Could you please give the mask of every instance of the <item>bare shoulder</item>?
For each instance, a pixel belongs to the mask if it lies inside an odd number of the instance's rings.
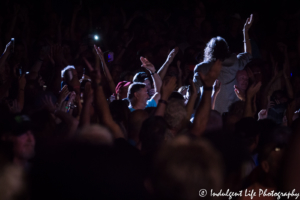
[[[194,69],[194,72],[205,72],[205,73],[209,70],[212,65],[212,63],[210,62],[202,62],[198,64],[197,64]]]

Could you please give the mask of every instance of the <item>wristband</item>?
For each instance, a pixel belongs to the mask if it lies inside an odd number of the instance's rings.
[[[213,87],[204,87],[203,90],[206,91],[212,91],[213,89]]]
[[[153,76],[156,72],[153,72],[149,75]]]
[[[168,102],[164,100],[161,99],[157,102],[160,103],[164,103],[162,104],[168,105]]]

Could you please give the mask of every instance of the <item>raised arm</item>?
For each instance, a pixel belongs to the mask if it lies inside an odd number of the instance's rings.
[[[19,83],[18,92],[17,100],[20,107],[20,110],[23,110],[24,106],[24,92],[26,84],[26,79],[24,73],[19,79],[18,85]]]
[[[252,50],[251,43],[249,38],[248,31],[250,28],[253,22],[253,14],[251,14],[249,19],[248,17],[244,26],[243,32],[244,38],[244,52],[251,54],[252,54]]]
[[[0,73],[3,73],[4,69],[4,66],[7,59],[9,55],[11,50],[12,44],[11,42],[8,42],[3,53],[3,54],[0,58]]]
[[[192,134],[193,134],[198,137],[202,135],[206,128],[207,123],[208,121],[211,108],[211,98],[212,88],[215,81],[219,75],[222,67],[222,62],[219,60],[217,60],[210,69],[208,73],[205,75],[199,72],[199,74],[202,84],[204,85],[202,98],[200,104],[197,109],[195,115],[194,122],[190,130]]]
[[[90,124],[90,111],[93,100],[93,94],[90,81],[89,83],[88,81],[85,86],[84,95],[84,102],[81,114],[79,126],[85,126]]]
[[[151,97],[156,101],[156,104],[158,104],[158,100],[160,99],[161,95],[160,96],[160,91],[162,84],[162,80],[160,76],[155,72],[155,68],[153,64],[149,62],[146,58],[142,57],[140,57],[140,59],[142,63],[142,67],[143,67],[149,71],[151,75],[153,81],[154,89],[155,94]]]
[[[248,88],[246,97],[244,113],[244,117],[254,117],[256,113],[256,99],[255,97],[257,93],[260,89],[261,85],[261,82],[257,82],[259,83],[253,84]]]
[[[162,80],[163,80],[165,76],[169,66],[172,62],[177,53],[178,53],[179,49],[178,47],[177,47],[173,49],[169,54],[165,62],[158,71],[158,73]]]
[[[214,88],[214,92],[215,91],[212,98],[212,106],[211,107],[213,111],[215,109],[215,105],[216,99],[221,89],[221,82],[220,82],[217,80],[216,80]]]
[[[111,115],[107,101],[104,94],[103,88],[101,82],[101,75],[99,70],[93,70],[91,74],[92,81],[92,85],[94,92],[94,98],[96,110],[98,114],[104,125],[110,129],[115,139],[120,138],[124,138],[124,135],[121,129],[118,124],[114,121]]]
[[[160,116],[164,117],[164,115],[167,104],[169,97],[174,90],[175,90],[176,86],[176,79],[175,77],[171,77],[169,80],[165,81],[164,82],[162,86],[161,97],[161,98],[158,104],[155,114],[156,116]]]
[[[262,108],[267,108],[268,100],[268,96],[271,96],[272,92],[273,94],[273,90],[271,90],[271,88],[273,84],[276,80],[282,76],[283,72],[278,72],[278,63],[274,61],[273,57],[271,55],[271,59],[273,70],[273,74],[272,78],[268,83],[264,90],[262,100]]]
[[[106,76],[109,86],[109,90],[110,89],[112,95],[115,91],[115,87],[116,87],[114,82],[112,78],[108,68],[105,61],[102,50],[101,50],[99,46],[98,48],[95,44],[94,47],[96,51],[102,65],[102,68],[104,72],[105,77]]]
[[[195,104],[198,94],[197,96],[197,92],[194,82],[191,82],[191,85],[189,87],[189,94],[190,94],[187,105],[186,104],[187,115],[187,119],[190,119],[192,114],[193,114]]]
[[[53,57],[55,62],[54,67],[54,76],[52,81],[49,85],[49,89],[56,95],[58,95],[60,90],[61,90],[61,70],[63,67],[63,56],[62,47],[58,45],[54,45],[56,46],[53,46]]]
[[[180,67],[181,63],[181,62],[179,59],[176,64],[177,64],[178,74],[177,80],[178,78],[177,84],[177,88],[183,87],[182,86],[182,71]]]
[[[290,79],[286,72],[284,72],[283,71],[284,81],[285,79],[285,84],[287,92],[289,98],[292,99],[294,98],[294,94],[292,85],[290,81]],[[285,68],[287,68],[286,64],[287,65],[285,62],[284,66],[285,64]],[[285,69],[283,70],[285,71]]]
[[[67,130],[63,133],[65,133],[64,137],[72,137],[77,129],[78,125],[78,120],[77,120],[73,117],[64,111],[63,110],[59,110],[53,103],[50,96],[45,96],[45,97],[43,100],[45,106],[47,110],[55,115],[55,117],[56,117],[66,124]]]

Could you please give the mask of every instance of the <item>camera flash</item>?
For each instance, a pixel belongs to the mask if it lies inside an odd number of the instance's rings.
[[[97,36],[96,34],[94,37],[95,40],[98,40],[99,38],[98,34]]]

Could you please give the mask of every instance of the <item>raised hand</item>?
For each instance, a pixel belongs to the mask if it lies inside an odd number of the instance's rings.
[[[246,69],[249,79],[253,81],[254,83],[255,79],[254,75],[251,69],[249,68],[251,67],[247,67]]]
[[[277,77],[279,74],[278,66],[278,62],[276,61],[275,60],[272,54],[270,54],[270,58],[272,65],[273,71],[272,69],[273,74],[273,78]]]
[[[83,96],[85,104],[86,103],[92,103],[93,99],[93,91],[91,87],[91,83],[89,82],[88,81],[85,85],[84,96]]]
[[[74,91],[70,93],[69,98],[67,105],[69,105],[69,108],[72,103],[73,105],[76,97],[76,93]]]
[[[219,60],[217,60],[212,66],[207,74],[205,76],[203,73],[199,72],[199,75],[202,82],[205,88],[206,87],[212,87],[215,81],[218,77],[220,73],[222,66],[222,62]]]
[[[99,70],[97,69],[92,71],[91,70],[91,75],[92,83],[97,84],[97,85],[101,83],[101,74]]]
[[[58,98],[57,103],[61,104],[67,97],[70,93],[69,89],[68,91],[68,86],[66,85],[65,84],[59,93],[59,94]]]
[[[175,90],[176,86],[176,81],[177,81],[176,77],[172,77],[166,81],[165,80],[162,86],[162,97],[161,99],[167,100],[173,91]]]
[[[140,60],[142,63],[141,67],[143,67],[148,70],[152,73],[156,72],[155,71],[155,68],[153,64],[146,59],[148,58],[140,57]]]
[[[250,28],[252,26],[253,20],[253,13],[252,15],[251,13],[250,18],[247,18],[246,23],[244,25],[244,30],[243,31],[247,32]]]
[[[172,63],[172,62],[179,50],[178,46],[177,48],[176,46],[169,54],[167,58],[167,61],[169,64]]]
[[[97,47],[95,44],[94,47],[94,48],[96,52],[102,63],[105,63],[104,55],[101,49],[99,48],[101,47]]]
[[[245,94],[241,93],[237,87],[238,86],[234,85],[234,90],[236,95],[241,101],[245,101],[246,99]]]
[[[42,100],[44,104],[44,106],[50,113],[54,113],[55,112],[57,108],[52,101],[51,97],[49,96],[44,96],[46,97]]]
[[[182,71],[180,67],[181,63],[181,62],[179,59],[176,64],[177,64],[178,73],[178,77],[181,78],[182,76]]]
[[[79,95],[76,95],[74,103],[78,109],[79,113],[81,112],[82,107],[81,100]]]
[[[247,92],[247,98],[252,99],[260,89],[261,85],[262,85],[261,82],[259,82],[255,84],[254,82],[248,89]]]
[[[12,45],[12,43],[10,40],[9,44],[8,42],[3,53],[4,55],[6,52],[10,53]]]
[[[64,101],[63,103],[62,101],[62,104],[60,108],[58,109],[61,111],[67,113],[67,111],[68,111],[70,107],[68,106],[68,102]]]
[[[262,109],[258,114],[258,120],[262,120],[267,118],[268,114],[268,110],[266,109]]]

